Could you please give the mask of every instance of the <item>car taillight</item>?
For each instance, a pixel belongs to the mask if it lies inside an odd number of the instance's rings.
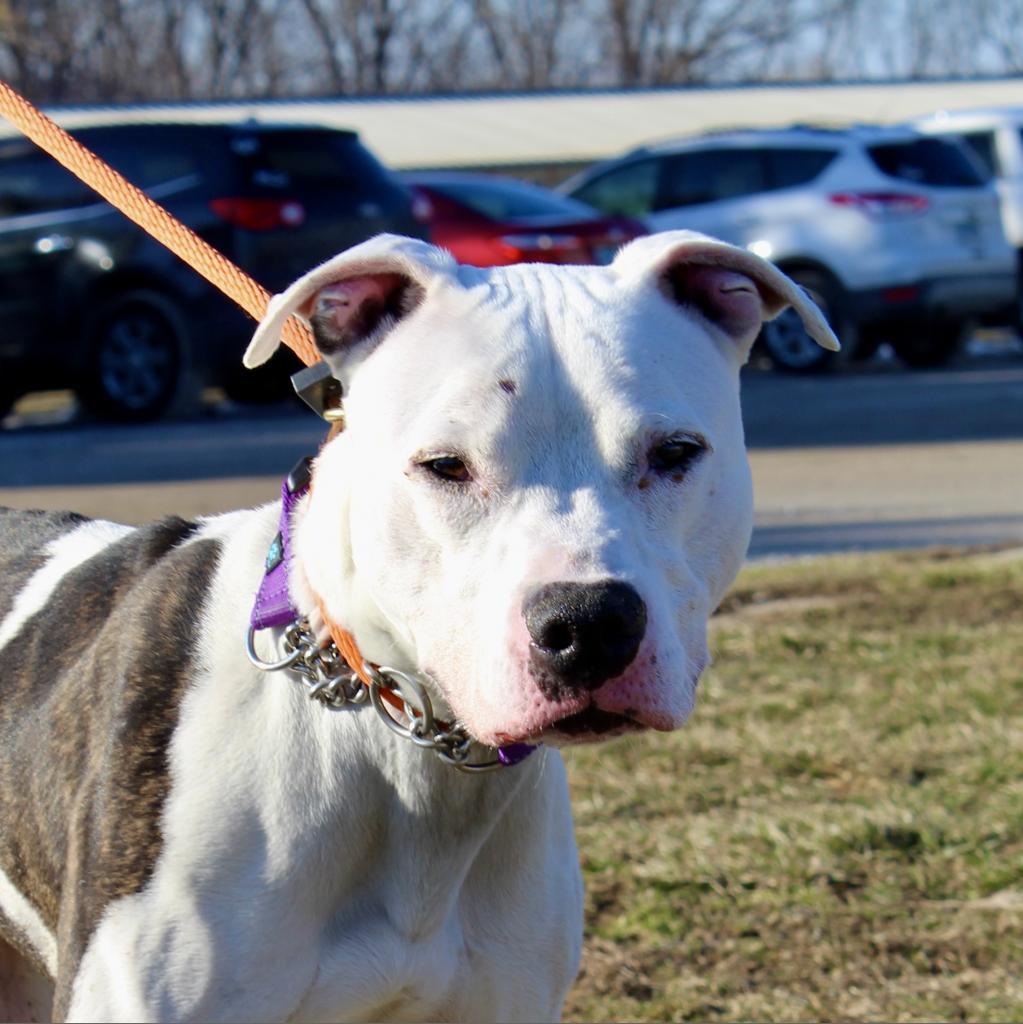
[[[305,222],[306,212],[301,203],[293,199],[252,198],[240,197],[223,197],[211,200],[209,204],[214,213],[234,226],[253,231],[265,231],[280,228],[291,228],[300,226]]]
[[[884,289],[881,294],[885,301],[892,304],[900,304],[915,301],[920,293],[920,287],[913,285],[905,285]]]
[[[901,216],[918,214],[927,210],[931,204],[927,198],[917,194],[894,192],[856,192],[831,194],[829,199],[833,204],[856,209],[871,216]]]
[[[586,263],[590,260],[588,249],[582,240],[576,236],[545,233],[519,233],[502,236],[499,240],[512,261],[528,260],[539,262],[562,263]]]

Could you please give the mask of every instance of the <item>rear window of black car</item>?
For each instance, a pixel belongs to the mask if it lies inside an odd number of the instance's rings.
[[[282,190],[320,190],[341,188],[358,191],[362,194],[391,191],[402,188],[359,141],[354,134],[338,131],[286,131],[240,132],[231,139],[231,149],[242,168],[243,179],[256,189],[272,192]]]
[[[888,143],[869,146],[866,151],[877,168],[889,177],[922,185],[942,187],[971,187],[983,184],[983,178],[974,164],[955,144],[937,138],[928,138],[896,143]]]
[[[16,140],[0,145],[0,216],[7,217],[32,214],[76,207],[100,201],[94,193],[53,159],[28,142]]]
[[[166,185],[188,187],[212,176],[215,170],[223,166],[223,132],[210,126],[155,123],[118,128],[98,127],[72,131],[76,138],[95,152],[136,186],[147,190]]]
[[[93,127],[71,130],[75,137],[138,187],[160,196],[195,185],[210,175],[215,167],[223,163],[221,134],[204,126],[154,124],[119,127]],[[0,215],[10,216],[67,209],[102,202],[100,197],[49,156],[23,140],[11,140],[0,145]]]

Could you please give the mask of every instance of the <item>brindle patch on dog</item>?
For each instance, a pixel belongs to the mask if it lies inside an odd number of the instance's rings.
[[[141,890],[151,873],[161,845],[159,818],[169,785],[168,748],[188,681],[198,621],[218,562],[220,543],[206,538],[181,547],[197,528],[195,523],[169,518],[133,531],[68,572],[41,610],[29,618],[7,647],[19,656],[5,659],[0,685],[0,814],[18,827],[0,829],[0,866],[55,934],[61,953],[55,1012],[63,1014],[77,964],[106,904],[114,899]],[[39,524],[22,520],[23,533],[34,532]]]
[[[0,622],[10,613],[17,594],[32,576],[47,561],[46,546],[72,528],[86,522],[85,517],[73,512],[54,513],[35,510],[23,511],[0,507],[0,536],[4,537],[3,579],[0,591]]]

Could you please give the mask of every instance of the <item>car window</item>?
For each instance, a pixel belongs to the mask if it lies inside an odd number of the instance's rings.
[[[905,142],[880,144],[867,147],[867,152],[877,168],[889,177],[922,185],[942,187],[969,187],[983,184],[984,180],[979,170],[958,146],[946,140],[935,138],[923,138]]]
[[[283,190],[299,190],[303,192],[348,190],[362,195],[397,190],[402,188],[361,144],[355,135],[344,132],[300,131],[269,131],[251,133],[241,132],[232,139],[231,148],[241,165],[244,178],[256,189],[273,192]]]
[[[199,174],[220,147],[213,145],[215,140],[206,132],[190,135],[185,132],[165,130],[161,132],[102,134],[91,137],[80,136],[82,141],[134,184],[143,189]]]
[[[729,199],[764,191],[768,189],[766,152],[761,149],[729,149],[703,150],[675,155],[667,159],[657,204],[657,209],[667,209]]]
[[[995,141],[994,131],[978,131],[963,134],[957,138],[967,145],[974,155],[981,163],[990,177],[999,174],[999,169]]]
[[[640,217],[650,212],[654,207],[661,162],[652,158],[635,161],[608,171],[591,180],[573,192],[573,197],[607,214]]]
[[[779,189],[795,187],[810,182],[820,175],[838,154],[838,150],[826,148],[786,148],[769,150],[768,158],[771,187]]]
[[[0,216],[15,216],[76,207],[100,201],[95,194],[53,159],[30,144],[20,141],[0,147]]]
[[[484,216],[496,220],[512,220],[547,217],[592,218],[595,211],[581,202],[525,183],[502,180],[487,181],[482,180],[436,181],[426,178],[422,184]]]

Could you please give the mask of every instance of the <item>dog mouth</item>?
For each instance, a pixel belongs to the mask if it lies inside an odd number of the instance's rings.
[[[645,727],[632,716],[603,709],[593,703],[585,708],[553,722],[544,732],[544,739],[559,739],[563,742],[576,743],[607,739],[627,733],[641,730]]]

